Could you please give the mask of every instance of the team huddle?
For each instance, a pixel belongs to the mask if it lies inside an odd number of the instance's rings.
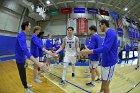
[[[63,67],[62,78],[59,84],[64,86],[66,79],[66,75],[69,64],[70,62],[72,65],[72,77],[76,77],[75,70],[75,64],[77,61],[77,57],[81,58],[88,55],[88,56],[90,60],[89,65],[91,76],[91,82],[85,84],[88,86],[95,86],[95,81],[102,81],[101,88],[99,93],[109,93],[109,85],[114,73],[115,69],[115,65],[117,62],[117,52],[118,48],[117,43],[117,37],[116,33],[113,29],[109,28],[109,24],[108,21],[103,19],[99,22],[99,26],[102,32],[105,32],[105,37],[103,41],[99,34],[98,36],[98,34],[97,27],[93,25],[89,27],[90,35],[91,33],[91,38],[90,42],[88,46],[85,46],[86,48],[80,51],[79,44],[79,38],[73,35],[74,28],[72,27],[68,27],[67,30],[67,36],[63,38],[61,46],[58,47],[54,49],[52,49],[56,51],[51,52],[53,51],[48,47],[49,48],[44,48],[42,43],[40,41],[43,35],[43,32],[41,32],[41,27],[37,26],[36,25],[33,29],[34,34],[32,35],[31,40],[30,53],[28,50],[26,42],[26,36],[25,32],[26,32],[30,31],[31,25],[29,21],[25,22],[21,25],[22,30],[18,35],[16,39],[16,61],[22,83],[25,89],[26,93],[34,93],[29,89],[32,85],[27,84],[26,77],[26,68],[24,67],[26,63],[26,59],[25,54],[34,64],[34,82],[39,83],[43,82],[38,78],[39,74],[43,71],[48,71],[48,70],[50,63],[50,56],[51,56],[56,60],[58,56],[58,54],[64,50],[64,51]],[[38,61],[40,61],[39,57],[43,57],[43,51],[46,55],[47,59],[47,63],[45,64],[41,62]],[[97,68],[99,63],[100,57],[102,60],[100,64],[101,64],[101,76]],[[46,43],[46,47],[47,45],[49,43]],[[97,80],[96,78],[97,75]]]

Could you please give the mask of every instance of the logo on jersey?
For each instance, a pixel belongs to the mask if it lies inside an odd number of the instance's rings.
[[[70,42],[71,44],[75,42],[73,41],[67,41],[68,45]]]

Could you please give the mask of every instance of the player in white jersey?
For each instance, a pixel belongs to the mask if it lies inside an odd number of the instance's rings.
[[[61,85],[65,84],[65,80],[67,69],[69,65],[69,63],[72,63],[72,77],[76,76],[75,75],[75,64],[77,55],[80,51],[79,45],[79,41],[78,37],[74,36],[73,34],[74,28],[72,27],[68,27],[67,29],[67,33],[68,35],[64,38],[61,46],[56,52],[57,53],[59,53],[61,50],[65,48],[65,53],[63,66],[63,70],[62,81],[61,79],[60,85]]]

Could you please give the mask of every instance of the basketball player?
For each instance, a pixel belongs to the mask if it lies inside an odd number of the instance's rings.
[[[48,37],[46,41],[46,48],[48,51],[52,51],[53,49],[53,40],[51,39],[51,35],[49,33],[48,36],[46,37]],[[50,61],[52,57],[51,55],[47,54],[46,55],[47,60],[46,58],[47,62],[47,66],[50,66]]]
[[[138,56],[137,67],[135,69],[137,70],[139,67],[140,55],[140,40],[138,40]]]
[[[89,36],[87,39],[86,37],[85,44],[85,49],[89,47],[89,46],[91,39]],[[90,71],[89,66],[85,71],[85,73],[91,72]],[[90,78],[91,76],[92,75],[88,75],[87,78]],[[87,61],[89,62],[90,60]],[[89,56],[87,57],[89,58]],[[81,51],[81,50],[80,49],[80,51]],[[85,58],[85,60],[86,60],[86,59]]]
[[[54,44],[53,45],[53,51],[56,51],[60,48],[61,44],[60,42],[59,44],[59,39],[56,39]],[[63,61],[63,54],[64,50],[62,50],[59,52],[59,63]],[[54,66],[57,66],[57,62],[58,60],[57,59],[53,59],[55,60],[55,62]]]
[[[82,50],[80,53],[80,55],[85,55],[94,53],[95,54],[102,53],[101,71],[102,81],[101,90],[100,88],[100,93],[109,93],[109,88],[110,82],[112,79],[114,73],[115,67],[115,65],[118,61],[117,54],[118,48],[117,41],[118,41],[116,32],[113,29],[109,28],[109,22],[106,20],[104,19],[99,22],[99,26],[102,32],[105,32],[105,38],[101,47],[99,48],[94,49],[90,50]]]
[[[51,51],[49,51],[42,47],[44,46],[42,45],[41,45],[37,36],[40,32],[41,31],[41,27],[39,26],[35,26],[33,29],[34,34],[32,35],[31,40],[31,46],[30,47],[31,53],[39,62],[39,49],[42,49],[42,51],[46,53],[47,54],[51,55],[51,56],[55,57],[55,53],[54,55]],[[38,67],[35,63],[34,66],[34,80],[36,83],[40,83],[43,81],[39,80],[40,79],[36,76],[38,76]]]
[[[98,70],[97,69],[99,63],[100,57],[100,53],[96,54],[89,54],[89,58],[90,60],[89,65],[91,76],[91,82],[85,84],[88,86],[92,86],[96,85],[94,84],[96,76],[97,74],[98,77],[96,81],[99,81],[100,79],[100,75]],[[89,44],[90,45],[86,47],[89,49],[95,49],[101,47],[102,43],[102,41],[101,37],[97,34],[97,30],[96,26],[93,25],[89,27],[90,33],[92,34],[91,39]]]
[[[130,47],[128,43],[128,40],[126,43],[125,49],[126,53],[126,57],[125,62],[126,63],[128,64],[129,56]]]
[[[44,62],[44,64],[46,64],[44,58],[44,54],[42,50],[43,49],[39,49],[39,62]],[[43,46],[43,39],[42,41],[44,33],[45,32],[40,32],[37,36],[39,40],[40,45]],[[42,72],[43,72],[38,66],[38,78],[39,80]]]
[[[32,86],[32,85],[27,84],[26,77],[26,69],[25,65],[26,67],[26,63],[25,60],[26,62],[26,57],[24,56],[26,56],[36,64],[42,69],[45,71],[46,69],[47,71],[47,67],[43,64],[39,62],[37,62],[39,61],[35,59],[28,50],[26,42],[26,32],[29,32],[31,28],[31,25],[29,21],[25,21],[27,22],[23,22],[21,26],[22,31],[17,35],[16,39],[15,52],[16,58],[16,62],[20,77],[22,84],[23,85],[25,89],[25,93],[33,93],[29,88],[33,87]]]
[[[65,53],[63,67],[63,72],[62,79],[60,83],[60,85],[64,85],[65,83],[65,79],[66,75],[67,71],[66,73],[69,63],[72,63],[72,77],[76,76],[75,75],[75,64],[76,60],[77,52],[79,53],[80,52],[79,45],[79,41],[78,37],[74,36],[73,34],[74,28],[72,27],[68,27],[67,29],[67,33],[68,35],[64,38],[61,46],[56,52],[57,53],[58,53],[63,49],[65,48]]]
[[[45,32],[40,32],[37,36],[39,40],[40,45],[44,46],[43,45],[43,41],[42,40],[44,33]],[[44,58],[43,57],[44,55],[42,50],[40,48],[39,50],[39,62],[44,62]]]

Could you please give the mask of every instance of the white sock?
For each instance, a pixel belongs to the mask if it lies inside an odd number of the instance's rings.
[[[62,80],[64,81],[66,76],[68,66],[69,65],[65,64],[63,70]]]
[[[63,69],[62,81],[63,80],[65,80],[66,74],[66,69]]]

